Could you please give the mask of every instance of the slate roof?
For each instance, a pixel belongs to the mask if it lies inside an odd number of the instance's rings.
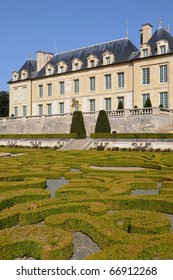
[[[20,69],[19,72],[23,71],[21,70],[26,70],[28,73],[28,78],[32,78],[35,71],[36,73],[37,69],[37,61],[33,59],[28,59]]]
[[[66,63],[68,67],[67,71],[71,71],[72,69],[72,61],[76,58],[77,58],[82,62],[82,66],[81,69],[83,69],[87,68],[87,58],[92,54],[96,56],[98,60],[98,65],[96,66],[101,66],[103,63],[103,55],[107,50],[115,55],[115,63],[118,63],[128,61],[132,53],[138,51],[138,50],[134,45],[129,39],[119,39],[121,40],[112,41],[87,47],[74,50],[62,53],[60,53],[54,56],[48,63],[49,64],[53,65],[55,68],[55,73],[57,73],[57,64],[61,61],[65,62]],[[37,77],[41,77],[45,75],[46,71],[45,72],[45,67],[43,67],[38,74]]]
[[[153,55],[155,55],[157,51],[157,42],[160,40],[167,40],[169,44],[170,53],[171,52],[173,52],[173,38],[170,33],[163,28],[161,27],[160,26],[152,36],[148,42],[148,43],[151,47],[152,56]]]

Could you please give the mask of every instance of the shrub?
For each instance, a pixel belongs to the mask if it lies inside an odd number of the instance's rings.
[[[86,132],[84,122],[83,115],[81,111],[75,111],[73,114],[71,128],[70,133],[77,133],[79,139],[85,139],[86,137]]]
[[[95,129],[95,133],[110,133],[111,131],[111,129],[108,117],[105,110],[100,110],[99,113],[96,124]]]
[[[152,106],[151,102],[149,98],[147,98],[146,102],[145,100],[144,108],[151,108]]]

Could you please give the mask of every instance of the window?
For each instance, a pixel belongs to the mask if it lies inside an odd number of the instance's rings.
[[[143,95],[143,108],[144,108],[145,103],[148,98],[150,99],[150,94],[148,93],[144,94]]]
[[[160,95],[160,104],[163,108],[168,109],[168,93],[166,92],[161,92]]]
[[[59,84],[60,86],[60,95],[64,95],[64,82],[60,82]]]
[[[110,58],[110,56],[106,57],[105,58],[106,64],[109,65],[111,61]]]
[[[105,75],[105,89],[111,89],[111,74],[107,74],[109,75]]]
[[[150,84],[150,68],[145,68],[141,69],[143,70],[143,85],[146,85]]]
[[[43,115],[43,105],[38,105],[38,112],[39,116]]]
[[[95,112],[95,99],[91,99],[90,101],[89,99],[90,105],[90,112]]]
[[[90,91],[95,91],[95,77],[90,77]]]
[[[48,115],[51,115],[52,113],[52,104],[47,104],[47,109]]]
[[[60,114],[64,114],[64,102],[60,103],[59,104],[60,110]]]
[[[90,66],[93,67],[95,66],[95,64],[94,60],[90,60]]]
[[[160,67],[160,83],[167,83],[168,81],[168,69],[167,65],[163,65],[161,66]]]
[[[47,87],[48,85],[48,95],[49,97],[52,96],[52,84],[48,84]]]
[[[42,98],[43,96],[43,85],[39,85],[39,98]]]
[[[64,73],[64,66],[60,66],[60,73]]]
[[[106,111],[110,111],[111,109],[111,98],[105,98],[105,109]]]
[[[148,57],[148,49],[144,49],[142,50],[143,54],[143,57]]]
[[[27,114],[27,106],[23,106],[23,116],[24,118]]]
[[[18,117],[18,107],[14,107],[14,117]]]
[[[74,69],[77,70],[79,69],[79,64],[77,63],[74,64]]]
[[[166,47],[167,46],[163,45],[161,46],[160,47],[160,54],[165,54],[166,52]]]
[[[79,93],[79,79],[75,79],[77,80],[74,80],[74,93]]]
[[[122,73],[118,73],[118,88],[124,88],[124,72],[120,72]]]

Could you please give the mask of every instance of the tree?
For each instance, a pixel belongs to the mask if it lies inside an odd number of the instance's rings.
[[[147,98],[146,102],[145,100],[144,108],[151,108],[152,106],[150,99],[151,98]]]
[[[111,131],[111,129],[108,117],[105,110],[100,110],[99,113],[96,124],[95,129],[95,133],[110,133]]]
[[[9,93],[5,91],[1,91],[0,94],[0,117],[8,117],[9,115]]]
[[[86,132],[84,122],[83,115],[81,111],[74,111],[72,118],[71,129],[70,128],[70,133],[76,133],[78,134],[78,138],[81,139],[85,139],[86,137]]]

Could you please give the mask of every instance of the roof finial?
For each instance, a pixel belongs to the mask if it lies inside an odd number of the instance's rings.
[[[170,34],[170,24],[168,24],[168,31]]]
[[[159,21],[159,28],[163,27],[162,26],[162,20],[160,16]]]
[[[32,59],[31,58],[31,55],[29,51],[28,53],[28,60]]]
[[[129,36],[128,25],[128,20],[126,20],[126,38],[127,40]]]
[[[57,47],[57,43],[55,39],[55,45],[54,54],[56,55],[58,52]]]

